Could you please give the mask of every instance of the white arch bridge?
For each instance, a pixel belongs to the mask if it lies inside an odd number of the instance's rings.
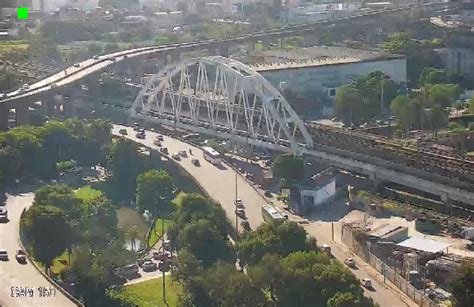
[[[186,129],[226,138],[239,142],[277,149],[286,148],[290,151],[301,154],[304,148],[313,148],[313,141],[303,122],[282,95],[265,79],[258,73],[241,63],[221,56],[213,56],[196,59],[189,59],[166,67],[149,79],[133,103],[130,114],[132,118],[140,118]]]
[[[317,142],[317,149],[313,145],[313,140],[303,122],[280,93],[258,73],[241,63],[224,57],[214,56],[197,59],[189,59],[166,67],[149,79],[136,98],[130,110],[131,117],[228,139],[245,144],[250,144],[300,155],[307,155],[324,160],[336,166],[367,175],[376,182],[381,181],[393,182],[439,196],[448,205],[451,200],[472,205],[474,193],[471,189],[466,190],[457,188],[453,183],[441,175],[430,173],[389,160],[384,160],[361,153],[334,148]]]

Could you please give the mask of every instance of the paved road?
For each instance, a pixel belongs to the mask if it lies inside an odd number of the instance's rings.
[[[239,175],[236,177],[236,172],[228,166],[224,165],[220,168],[216,167],[205,160],[201,149],[170,137],[164,136],[164,140],[163,145],[168,148],[170,155],[184,149],[188,152],[188,157],[177,162],[197,180],[202,187],[210,196],[213,199],[220,203],[232,223],[235,223],[234,203],[235,197],[235,183],[237,177],[237,196],[242,200],[246,208],[246,213],[249,222],[252,229],[256,229],[263,221],[261,210],[262,206],[268,202],[257,192]],[[153,143],[158,133],[147,131],[145,139],[137,139],[132,128],[115,125],[112,133],[117,134],[120,128],[126,128],[128,132],[127,137],[153,149],[159,149]],[[190,161],[194,158],[199,159],[201,166],[199,167],[194,166]],[[191,148],[194,155],[189,155],[189,148]],[[239,229],[241,228],[239,218]]]
[[[331,239],[332,233],[330,222],[317,221],[307,225],[303,225],[308,233],[316,238],[319,244],[323,244],[325,243],[331,246],[332,255],[342,263],[346,258],[351,257],[355,259],[358,269],[351,269],[358,279],[369,278],[372,280],[374,291],[371,291],[364,289],[366,296],[370,297],[382,307],[394,307],[419,306],[405,295],[398,292],[383,283],[383,276],[360,258],[352,254],[349,250],[340,240],[340,222],[334,223],[335,241],[334,243]],[[386,283],[390,283],[387,279]]]
[[[209,194],[212,198],[220,202],[222,206],[231,220],[235,220],[233,201],[235,197],[235,172],[230,168],[223,170],[217,168],[203,159],[201,150],[188,144],[172,138],[164,136],[164,146],[169,148],[170,154],[178,152],[180,150],[187,150],[192,149],[194,155],[184,159],[178,163],[190,173],[201,185]],[[384,285],[381,275],[360,259],[355,257],[360,269],[351,271],[360,279],[365,278],[371,278],[373,282],[375,291],[364,290],[366,295],[373,298],[380,306],[387,307],[394,307],[417,306],[408,297],[404,296]],[[261,206],[267,202],[263,197],[253,189],[249,183],[238,175],[238,197],[241,198],[246,206],[246,211],[249,218],[250,225],[254,229],[263,222],[261,211]],[[315,236],[319,244],[328,243],[332,248],[333,253],[338,260],[342,262],[348,257],[353,257],[351,253],[341,243],[337,244],[331,241],[331,223],[318,222],[304,225],[309,234]],[[132,128],[119,126],[115,125],[113,131],[117,135],[120,128],[126,128],[128,132],[127,137],[144,145],[157,149],[153,144],[157,134],[153,132],[147,131],[145,140],[137,139]],[[201,163],[201,167],[195,167],[191,162],[191,158],[198,158]],[[301,220],[299,216],[294,216],[289,213],[290,219]],[[339,230],[336,226],[336,235]]]
[[[19,223],[21,212],[31,205],[34,197],[32,192],[20,194],[7,195],[6,206],[9,216],[10,221],[6,223],[0,223],[0,249],[6,249],[9,255],[10,261],[0,261],[0,306],[59,306],[63,307],[70,306],[76,306],[57,289],[54,297],[44,298],[39,297],[38,287],[52,287],[49,283],[35,268],[32,264],[28,263],[23,265],[18,263],[15,258],[15,253],[19,248]],[[11,287],[29,287],[33,288],[34,297],[11,297]]]

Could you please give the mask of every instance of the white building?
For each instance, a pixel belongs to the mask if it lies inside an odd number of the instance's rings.
[[[333,200],[336,195],[336,177],[332,173],[332,169],[328,169],[312,177],[310,181],[299,185],[296,191],[294,191],[297,197],[297,208],[295,208],[299,213],[303,213],[309,211],[320,208],[324,205]],[[290,198],[294,198],[291,195]]]
[[[382,71],[397,83],[406,83],[407,77],[406,57],[399,55],[388,55],[378,51],[371,51],[328,46],[303,48],[290,51],[280,50],[267,51],[255,53],[252,57],[252,68],[259,72],[274,86],[278,88],[280,84],[284,84],[293,91],[302,94],[311,94],[320,93],[330,98],[335,97],[337,88],[342,85],[350,83],[355,76],[367,74],[376,70]]]

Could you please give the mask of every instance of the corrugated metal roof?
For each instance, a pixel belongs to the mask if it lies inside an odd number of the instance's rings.
[[[436,253],[447,249],[451,244],[443,242],[433,240],[422,237],[416,236],[418,237],[412,237],[406,240],[399,243],[398,246],[400,246],[414,249],[432,253]]]

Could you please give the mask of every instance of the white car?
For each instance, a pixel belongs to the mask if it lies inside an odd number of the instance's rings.
[[[99,60],[99,56],[95,55],[93,57],[94,60]]]
[[[172,158],[178,161],[182,160],[181,159],[181,155],[180,157],[179,153],[176,153],[172,155]]]
[[[81,64],[80,63],[76,63],[75,62],[74,67],[77,68],[81,67]]]
[[[182,157],[187,157],[187,152],[185,150],[181,150],[180,152],[179,150],[179,155]]]
[[[355,268],[356,264],[354,259],[352,258],[346,258],[344,261],[344,263],[348,266],[352,268]]]
[[[0,221],[8,221],[8,211],[4,208],[0,208]]]

